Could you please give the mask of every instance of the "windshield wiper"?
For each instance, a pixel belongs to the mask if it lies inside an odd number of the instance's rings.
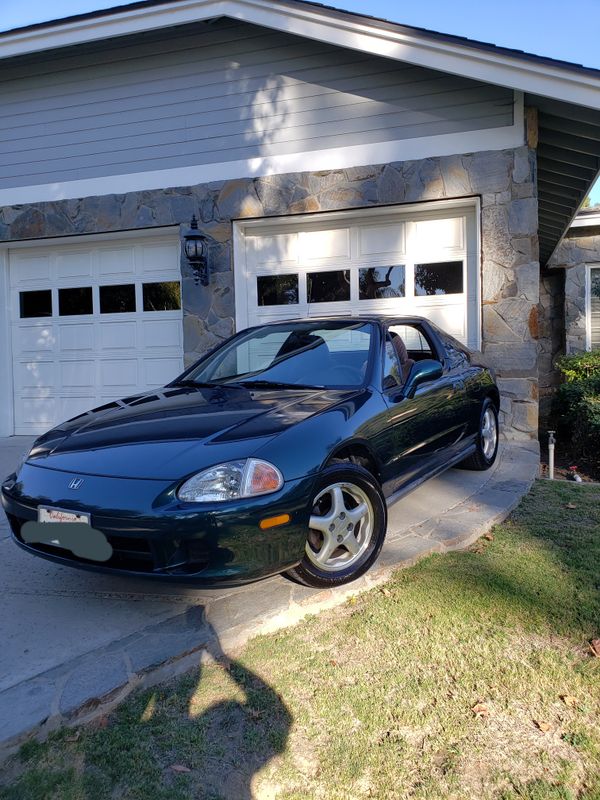
[[[308,389],[321,390],[327,387],[320,385],[314,385],[264,380],[248,380],[246,381],[238,381],[236,385],[247,387],[287,389]]]

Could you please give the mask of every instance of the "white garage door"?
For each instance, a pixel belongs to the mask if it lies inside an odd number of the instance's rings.
[[[13,378],[16,434],[37,434],[86,410],[117,398],[162,385],[177,375],[183,368],[182,321],[178,238],[170,236],[143,240],[122,239],[90,244],[51,245],[12,250],[9,255],[12,325]]]
[[[268,223],[260,222],[238,223],[236,241],[236,312],[238,329],[272,320],[321,315],[354,315],[363,313],[414,314],[427,317],[471,347],[479,347],[479,327],[478,247],[475,206],[422,205],[400,210],[375,209],[327,214],[301,219],[288,218]]]

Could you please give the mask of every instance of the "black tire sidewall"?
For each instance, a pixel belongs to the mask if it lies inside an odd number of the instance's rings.
[[[493,464],[497,456],[499,444],[499,422],[498,411],[495,405],[489,397],[483,402],[480,416],[477,443],[477,457],[484,463],[489,466]],[[495,417],[496,429],[496,443],[494,451],[491,458],[487,458],[483,452],[482,431],[484,415],[488,409],[491,409]]]
[[[359,561],[350,567],[335,573],[319,570],[310,560],[306,554],[298,566],[291,572],[291,576],[308,585],[324,587],[341,585],[356,579],[366,572],[378,557],[384,541],[387,527],[387,507],[380,486],[372,474],[361,466],[349,463],[330,465],[323,470],[315,483],[313,493],[314,498],[328,486],[340,482],[353,483],[363,490],[368,496],[373,509],[374,519],[371,540],[367,549]]]

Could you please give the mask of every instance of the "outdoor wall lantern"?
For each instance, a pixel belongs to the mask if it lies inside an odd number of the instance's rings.
[[[194,273],[195,283],[199,283],[203,286],[209,286],[208,238],[198,231],[198,222],[195,215],[193,215],[188,232],[184,235],[184,244],[185,254],[190,265]]]

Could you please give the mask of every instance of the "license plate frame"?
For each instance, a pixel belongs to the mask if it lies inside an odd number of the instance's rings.
[[[91,514],[84,512],[76,512],[58,507],[44,506],[38,506],[38,522],[46,524],[68,523],[83,523],[91,525]]]

